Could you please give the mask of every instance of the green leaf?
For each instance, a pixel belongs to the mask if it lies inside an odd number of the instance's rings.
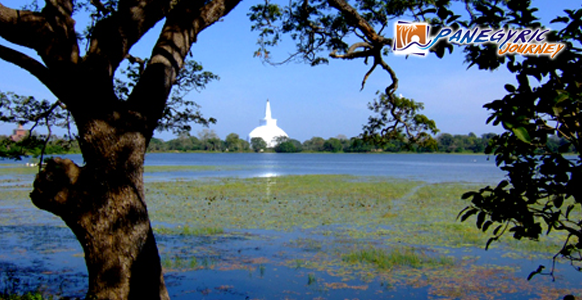
[[[554,103],[559,104],[570,98],[570,94],[564,91],[560,91],[562,90],[558,91],[558,97],[557,95],[554,99]]]
[[[570,20],[567,17],[563,16],[556,18],[550,21],[550,23],[566,23]]]
[[[492,226],[493,222],[489,220],[488,220],[483,224],[482,229],[483,233],[484,232],[488,231],[487,230],[490,226],[491,224]]]
[[[494,235],[496,235],[497,237],[499,230],[503,227],[503,223],[502,225],[500,225],[494,229],[493,234]]]
[[[496,236],[491,238],[487,241],[485,249],[488,250],[488,249],[490,245],[493,241],[497,241],[499,237]]]
[[[468,211],[462,216],[460,221],[463,222],[469,217],[472,215],[476,214],[478,211],[478,209],[474,208]]]
[[[523,127],[518,127],[510,129],[512,130],[512,131],[518,139],[526,143],[531,144],[531,138],[527,130]]]
[[[556,195],[555,197],[554,195],[553,201],[554,205],[556,208],[560,208],[562,206],[564,199],[565,198],[561,195]]]
[[[510,84],[507,84],[504,86],[506,90],[510,93],[514,93],[516,90],[515,86],[514,86]]]
[[[483,224],[486,216],[486,213],[483,211],[482,211],[478,214],[477,218],[476,225],[479,229],[481,229],[483,228]]]
[[[446,7],[440,6],[437,12],[438,17],[444,20],[450,15],[453,14],[450,11],[445,8]]]
[[[438,11],[434,8],[430,8],[420,12],[420,14],[424,14],[435,13]]]
[[[503,121],[503,126],[507,129],[512,129],[514,128],[514,124],[507,121]]]
[[[569,205],[567,208],[566,212],[565,216],[566,214],[566,218],[569,218],[569,216],[571,212],[574,208],[576,206],[572,205]]]

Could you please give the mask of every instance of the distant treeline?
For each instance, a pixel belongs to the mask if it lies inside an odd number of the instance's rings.
[[[148,152],[189,152],[196,151],[219,152],[269,152],[286,153],[309,152],[355,153],[378,152],[411,152],[472,153],[483,153],[489,142],[496,134],[492,133],[483,134],[479,136],[473,133],[466,135],[454,135],[446,133],[438,135],[435,139],[438,144],[433,148],[419,148],[411,150],[406,148],[404,144],[396,140],[383,147],[375,146],[357,137],[348,138],[342,135],[327,139],[320,137],[314,137],[303,142],[290,138],[280,138],[274,148],[267,148],[267,143],[260,138],[254,138],[249,142],[240,138],[238,134],[232,133],[227,136],[225,140],[221,140],[212,130],[205,130],[196,137],[192,136],[182,136],[165,142],[159,139],[153,138],[148,148]],[[549,148],[556,151],[565,142],[557,137],[551,137],[548,142]]]
[[[320,137],[314,137],[303,142],[290,138],[280,138],[277,142],[277,146],[273,148],[267,148],[267,143],[260,138],[254,138],[249,142],[240,138],[238,134],[232,133],[228,135],[225,140],[221,140],[214,131],[206,129],[199,133],[197,137],[186,135],[167,141],[155,138],[152,139],[147,152],[270,152],[287,153],[308,152],[355,153],[378,152],[414,152],[467,153],[483,153],[494,133],[489,133],[478,136],[473,133],[466,135],[454,135],[446,133],[438,135],[435,139],[437,143],[436,147],[430,148],[418,148],[411,150],[406,148],[403,144],[396,140],[382,147],[375,146],[357,137],[348,138],[342,135],[327,139]],[[52,138],[46,147],[45,154],[54,154],[80,153],[77,141],[67,142],[57,138]],[[12,142],[9,137],[0,136],[0,151],[6,153],[19,147],[26,147],[28,146]],[[555,151],[566,142],[557,137],[551,137],[548,142],[548,146]],[[29,155],[39,155],[43,144],[37,143],[34,147],[29,147]],[[24,139],[21,143],[26,143]]]
[[[80,153],[80,149],[76,140],[65,140],[55,136],[51,136],[50,140],[45,143],[45,137],[36,135],[31,137],[25,137],[16,141],[9,136],[0,135],[0,151],[1,157],[16,157],[22,154],[36,157],[40,155],[43,149],[45,154],[67,154]]]

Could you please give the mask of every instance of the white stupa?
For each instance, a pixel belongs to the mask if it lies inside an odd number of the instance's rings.
[[[249,144],[252,138],[259,137],[263,139],[267,143],[267,147],[271,148],[276,146],[276,138],[281,136],[288,137],[288,136],[282,129],[277,126],[277,120],[271,117],[271,112],[270,103],[267,99],[266,107],[265,118],[259,121],[259,126],[250,132],[248,138]]]

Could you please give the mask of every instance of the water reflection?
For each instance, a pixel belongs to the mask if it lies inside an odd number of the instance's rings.
[[[269,172],[261,174],[258,176],[256,177],[267,178],[280,176],[279,174],[272,172]]]
[[[158,181],[179,179],[186,180],[208,177],[269,177],[289,175],[322,174],[344,174],[358,176],[384,176],[431,182],[450,182],[454,181],[496,183],[503,179],[504,174],[495,164],[494,160],[485,155],[414,154],[317,154],[311,153],[287,154],[265,153],[261,154],[249,153],[151,153],[146,156],[145,166],[200,166],[209,168],[187,169],[146,172],[146,176]],[[81,155],[63,155],[79,164],[84,163]],[[22,164],[22,162],[10,162],[10,164]],[[33,180],[34,175],[27,176]]]

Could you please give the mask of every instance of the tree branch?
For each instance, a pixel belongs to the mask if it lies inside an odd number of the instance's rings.
[[[143,58],[133,56],[129,54],[127,54],[126,57],[129,61],[131,63],[138,63],[139,65],[139,66],[138,70],[140,75],[144,72],[146,64],[146,60],[142,59]]]
[[[98,12],[104,15],[106,15],[109,13],[113,12],[113,10],[109,8],[105,7],[105,5],[99,0],[90,0],[90,3],[96,8]]]
[[[54,76],[52,76],[50,72],[43,64],[27,55],[20,52],[4,46],[0,44],[0,59],[4,60],[18,66],[23,69],[27,71],[37,78],[42,83],[54,94],[58,97],[61,93],[61,85],[56,81]]]
[[[335,8],[343,14],[351,25],[359,29],[370,41],[372,43],[376,45],[387,45],[391,44],[391,39],[388,39],[376,33],[373,27],[351,6],[343,0],[327,0],[329,5]]]
[[[79,50],[74,26],[76,22],[70,17],[74,8],[71,0],[47,0],[45,6],[41,12],[35,12],[11,9],[0,4],[0,36],[12,43],[36,50],[43,61],[44,65],[24,54],[4,46],[0,48],[0,58],[12,63],[26,70],[36,77],[44,84],[59,98],[63,95],[63,84],[68,76],[72,76],[72,69],[79,59]],[[64,75],[60,83],[53,79],[58,77]]]
[[[168,96],[179,72],[183,66],[185,58],[200,32],[230,12],[241,0],[215,0],[206,4],[196,1],[181,1],[167,18],[159,38],[152,52],[152,56],[140,80],[132,92],[127,101],[131,109],[141,113],[146,120],[147,126],[146,131],[153,133],[158,121],[162,117]]]
[[[46,36],[52,35],[48,27],[48,23],[45,17],[42,13],[21,10],[17,10],[6,7],[0,3],[0,36],[10,42],[15,44],[33,49],[40,49],[45,44]]]
[[[388,72],[391,78],[392,82],[392,84],[386,88],[385,93],[390,97],[392,97],[393,93],[398,89],[398,83],[399,81],[394,71],[382,58],[380,53],[378,53],[375,57],[375,64],[380,64],[384,70]]]
[[[348,59],[352,59],[356,58],[373,56],[374,53],[370,50],[373,46],[366,42],[358,42],[360,43],[356,43],[349,47],[348,51],[344,54],[336,54],[337,50],[335,50],[330,53],[330,57],[335,58]],[[355,50],[359,48],[365,48],[368,50],[356,52]]]
[[[144,0],[138,1],[120,0],[118,6],[118,10],[105,19],[98,22],[91,33],[88,52],[84,60],[87,69],[99,72],[99,75],[109,79],[113,77],[116,69],[129,52],[130,48],[150,29],[158,22],[164,18],[171,10],[171,1],[161,0],[148,1]],[[99,9],[100,1],[90,1]]]
[[[51,0],[46,2],[45,6],[41,12],[32,12],[28,11],[11,9],[0,4],[0,36],[12,43],[36,50],[49,69],[54,64],[60,67],[64,63],[76,63],[79,57],[79,53],[76,34],[74,26],[75,22],[71,16],[73,8],[72,1],[68,0]]]

